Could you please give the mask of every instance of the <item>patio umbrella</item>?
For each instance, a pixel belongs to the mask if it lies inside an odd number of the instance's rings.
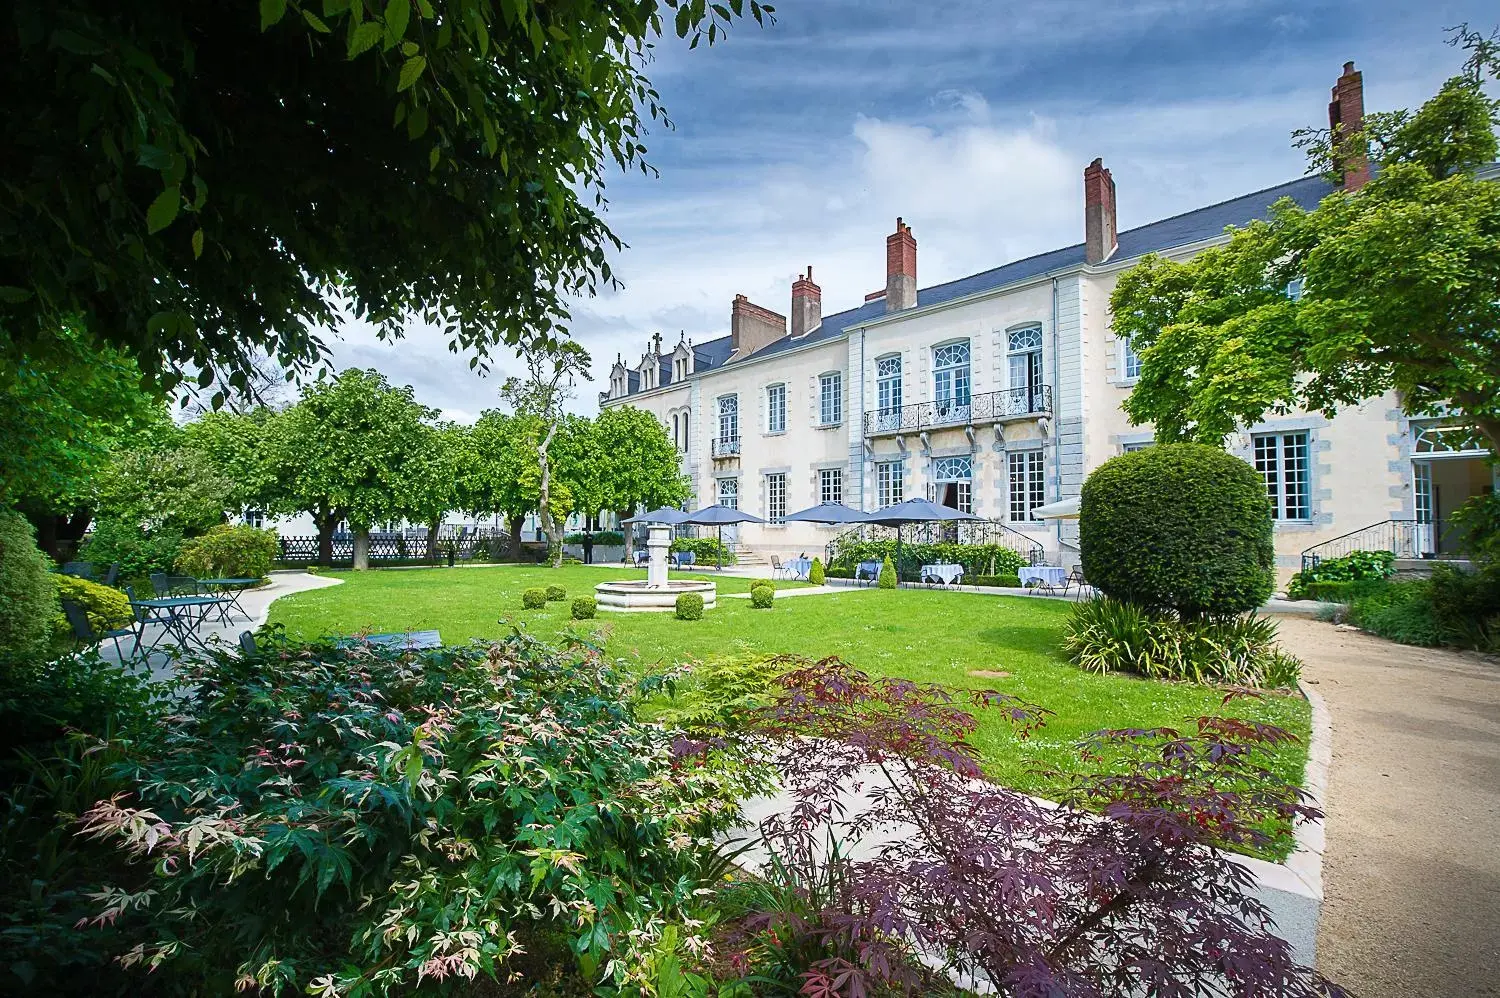
[[[914,498],[867,513],[865,522],[893,526],[897,529],[896,561],[899,562],[901,542],[901,525],[939,521],[978,520],[982,517],[938,504],[924,498]]]
[[[749,523],[765,523],[761,518],[721,504],[715,504],[697,510],[687,515],[681,522],[695,525],[716,526],[716,537],[719,541],[716,557],[716,569],[722,569],[722,526],[726,524]]]
[[[1079,519],[1081,504],[1081,497],[1076,496],[1059,500],[1042,506],[1034,507],[1031,511],[1031,515],[1036,518],[1053,519]]]
[[[662,507],[620,521],[624,524],[647,523],[663,523],[671,525],[677,525],[683,523],[689,514],[679,509],[668,507]]]
[[[868,514],[836,502],[822,502],[815,506],[786,515],[783,519],[788,522],[807,522],[827,524],[858,524],[868,522]]]

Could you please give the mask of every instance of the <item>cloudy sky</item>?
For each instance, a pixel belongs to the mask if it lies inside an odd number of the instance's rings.
[[[810,264],[823,291],[824,315],[857,305],[867,292],[884,286],[884,239],[900,214],[918,237],[918,281],[923,287],[1083,239],[1081,169],[1100,156],[1116,178],[1121,230],[1295,178],[1305,169],[1288,136],[1296,127],[1325,125],[1329,88],[1350,58],[1363,70],[1368,110],[1415,105],[1454,72],[1461,59],[1444,42],[1444,27],[1467,21],[1487,27],[1498,18],[1492,0],[1037,0],[775,0],[778,21],[763,29],[744,25],[711,49],[664,40],[651,74],[677,126],[647,140],[661,177],[617,176],[611,180],[609,222],[629,246],[616,261],[624,290],[576,304],[572,333],[593,355],[593,384],[580,386],[575,408],[588,414],[618,352],[636,364],[652,332],[675,344],[680,331],[699,341],[727,334],[730,302],[737,292],[785,315],[795,273]],[[436,333],[413,325],[402,340],[387,345],[355,327],[333,346],[337,365],[374,366],[462,422],[495,405],[498,383],[519,365],[502,355],[489,378],[476,377]]]

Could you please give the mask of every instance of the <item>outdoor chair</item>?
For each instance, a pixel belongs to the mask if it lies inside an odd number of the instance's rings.
[[[60,604],[75,639],[75,651],[101,644],[105,640],[112,639],[115,644],[118,660],[123,663],[132,661],[140,650],[140,635],[135,628],[117,628],[100,631],[95,628],[85,608],[75,601],[65,600]],[[129,637],[134,640],[131,655],[126,655],[120,642],[121,637]]]
[[[238,641],[241,651],[242,657],[252,656],[258,653],[258,648],[253,633],[248,630],[241,632],[239,636]]]
[[[117,583],[120,571],[120,564],[117,562],[112,562],[107,570],[105,575],[101,581],[103,585],[110,587],[114,587]]]
[[[182,595],[201,595],[201,587],[197,580],[191,577],[168,575],[164,573],[152,573],[150,579],[156,596],[160,598]]]
[[[1076,586],[1079,591],[1080,596],[1084,596],[1084,590],[1090,588],[1080,567],[1074,567],[1065,581],[1064,585],[1063,594],[1066,595],[1069,586]]]
[[[678,552],[672,556],[676,567],[680,570],[686,567],[695,565],[696,561],[696,552],[689,550]]]
[[[779,556],[773,554],[769,556],[774,578],[789,578],[791,570],[783,564]]]
[[[64,564],[60,570],[60,574],[91,580],[94,576],[94,563],[85,561],[71,561]]]

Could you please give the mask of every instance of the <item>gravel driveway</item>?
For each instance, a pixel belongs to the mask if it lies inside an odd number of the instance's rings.
[[[1317,944],[1318,969],[1361,998],[1439,998],[1500,995],[1500,662],[1471,654],[1406,647],[1309,619],[1281,618],[1283,644],[1307,663],[1304,675],[1328,701],[1333,723],[1333,755],[1327,803],[1324,904]]]

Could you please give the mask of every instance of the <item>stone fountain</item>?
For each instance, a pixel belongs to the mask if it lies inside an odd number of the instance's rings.
[[[650,524],[647,545],[649,554],[647,579],[600,583],[595,586],[597,604],[600,609],[625,612],[674,611],[678,595],[688,592],[698,593],[703,597],[705,609],[713,607],[716,601],[716,583],[703,581],[668,580],[668,554],[671,542],[671,528],[663,524]]]

